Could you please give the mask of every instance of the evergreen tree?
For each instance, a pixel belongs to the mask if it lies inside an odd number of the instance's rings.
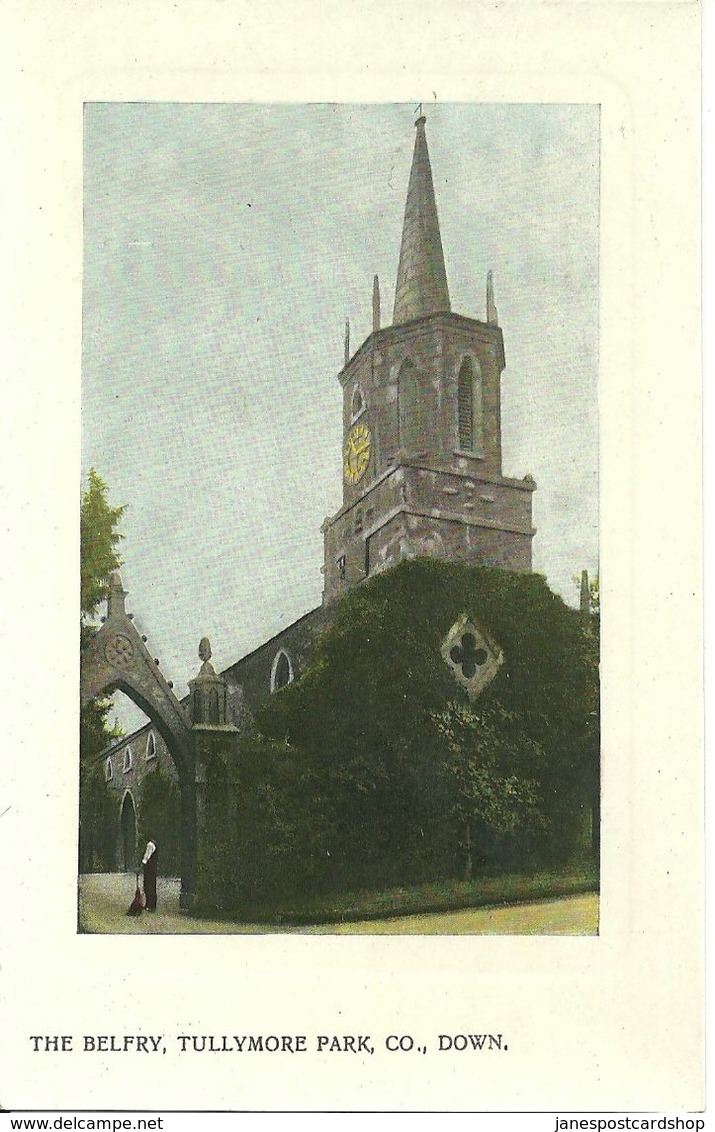
[[[95,470],[91,469],[88,476],[88,486],[82,498],[81,513],[81,613],[84,624],[90,623],[100,604],[107,597],[109,590],[108,584],[111,573],[120,566],[121,561],[117,553],[117,547],[123,536],[116,528],[125,510],[123,506],[111,508],[107,499],[107,486]]]
[[[101,753],[111,740],[121,735],[121,729],[108,723],[111,701],[99,697],[82,708],[80,719],[80,801],[79,866],[81,871],[112,868],[114,864],[114,832],[116,828],[118,806],[106,787]],[[97,628],[93,620],[101,603],[107,597],[110,574],[120,566],[117,547],[122,536],[117,528],[125,507],[110,507],[107,498],[107,486],[93,468],[88,475],[88,486],[82,498],[81,513],[81,561],[80,646],[84,647]]]

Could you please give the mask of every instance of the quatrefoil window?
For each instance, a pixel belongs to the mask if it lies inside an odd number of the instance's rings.
[[[472,699],[476,698],[496,675],[505,658],[497,643],[464,612],[454,623],[442,643],[440,651],[443,659],[450,669],[455,680],[462,685]]]
[[[466,633],[461,636],[461,644],[451,648],[450,655],[454,663],[461,666],[462,673],[465,678],[470,679],[476,674],[477,668],[483,666],[488,658],[488,653],[484,648],[478,647],[474,634]]]

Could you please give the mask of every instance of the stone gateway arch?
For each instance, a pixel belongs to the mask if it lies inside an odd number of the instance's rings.
[[[216,674],[210,662],[211,649],[206,637],[201,642],[199,652],[202,663],[199,673],[190,683],[189,703],[185,705],[180,702],[149,652],[125,607],[126,595],[118,572],[110,577],[106,620],[81,655],[80,680],[80,703],[82,708],[96,697],[121,691],[145,713],[164,739],[177,771],[181,802],[181,908],[190,909],[194,899],[196,867],[205,820],[207,770],[214,761],[235,757],[238,747],[238,729],[227,721],[227,688],[225,680]]]

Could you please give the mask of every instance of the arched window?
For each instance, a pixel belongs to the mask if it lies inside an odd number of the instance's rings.
[[[465,451],[476,452],[481,449],[481,385],[479,364],[467,357],[462,362],[459,373],[458,384],[458,403],[457,407],[459,448]]]
[[[398,377],[398,417],[399,443],[401,448],[413,448],[419,446],[424,430],[424,418],[422,399],[418,381],[418,373],[410,359],[406,359],[401,366]]]
[[[147,740],[146,749],[146,760],[148,761],[157,757],[156,744],[153,732],[150,732]]]
[[[219,709],[218,690],[215,688],[210,688],[206,702],[206,722],[213,725],[218,725],[219,721]]]
[[[131,770],[133,763],[131,747],[127,747],[124,752],[123,766],[123,770],[125,773]]]
[[[293,667],[288,653],[284,650],[280,649],[274,658],[271,674],[271,692],[277,691],[291,683],[294,678]]]
[[[364,394],[360,386],[356,385],[353,391],[351,402],[351,422],[353,422],[360,416],[364,409],[366,404]]]
[[[105,779],[108,783],[112,779],[113,775],[113,767],[111,757],[107,757],[105,764]]]

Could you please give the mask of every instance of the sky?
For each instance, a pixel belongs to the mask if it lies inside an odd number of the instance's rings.
[[[371,331],[373,275],[380,276],[383,326],[390,323],[414,133],[413,105],[94,103],[85,106],[82,461],[82,488],[92,467],[106,480],[111,505],[123,505],[122,577],[135,623],[180,697],[197,671],[199,638],[210,637],[216,669],[223,669],[322,601],[322,520],[341,506],[341,389],[345,318],[350,318],[352,353]],[[485,320],[485,278],[491,268],[507,363],[502,379],[503,470],[510,477],[535,477],[533,567],[572,605],[579,599],[574,574],[598,571],[599,112],[595,104],[435,104],[423,106],[453,312]],[[119,718],[129,730],[144,718],[117,701]]]

